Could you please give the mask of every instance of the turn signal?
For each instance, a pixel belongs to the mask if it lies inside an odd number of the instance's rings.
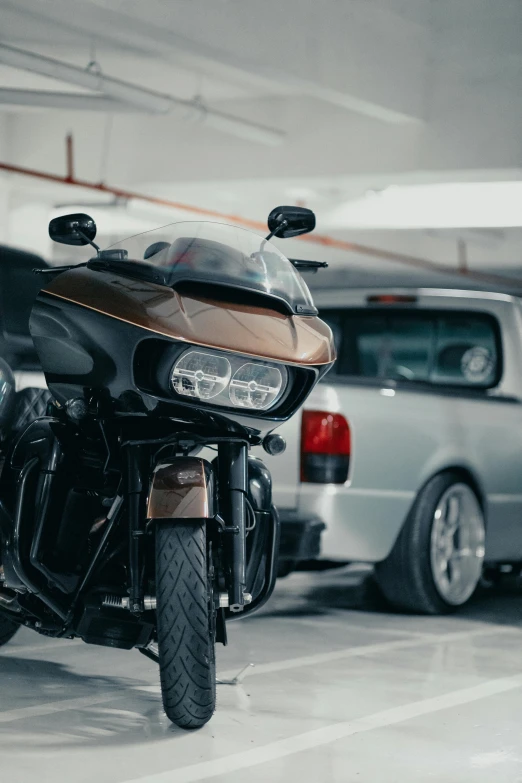
[[[323,411],[310,411],[304,410],[302,416],[301,443],[301,481],[315,483],[344,483],[348,477],[349,463],[351,451],[351,436],[349,424],[342,414]]]

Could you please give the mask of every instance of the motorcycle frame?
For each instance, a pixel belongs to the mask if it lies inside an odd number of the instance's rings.
[[[262,461],[248,456],[248,440],[230,437],[214,438],[218,446],[218,457],[214,465],[189,455],[175,456],[165,460],[151,450],[159,442],[179,450],[179,434],[156,440],[126,441],[120,444],[121,481],[117,496],[108,514],[104,532],[76,589],[65,600],[56,598],[56,591],[63,592],[58,575],[49,570],[39,557],[39,544],[45,531],[51,494],[62,454],[62,443],[55,430],[66,435],[67,423],[47,417],[32,423],[15,445],[11,458],[19,452],[19,444],[25,442],[30,447],[19,473],[12,521],[4,505],[1,510],[1,526],[6,566],[6,586],[19,590],[18,602],[23,612],[37,618],[37,625],[51,635],[64,636],[74,633],[77,608],[91,586],[92,577],[111,557],[111,538],[126,509],[128,533],[128,582],[130,611],[139,617],[144,610],[144,572],[146,536],[151,524],[161,524],[162,519],[188,518],[180,506],[180,496],[173,492],[167,492],[167,499],[159,497],[158,470],[159,463],[173,485],[180,484],[180,477],[193,473],[192,487],[201,490],[196,508],[206,515],[209,536],[221,536],[226,557],[229,609],[223,614],[230,618],[244,616],[260,608],[270,596],[275,585],[279,536],[279,521],[275,509],[271,509],[271,478]],[[24,529],[24,503],[32,503],[37,510],[32,533]],[[246,551],[248,505],[255,518],[248,570]],[[38,602],[27,603],[28,594],[45,604],[56,618],[53,624],[45,612],[38,612]],[[262,588],[251,598],[259,570],[264,570]],[[23,550],[22,541],[29,539],[31,543],[29,557]],[[33,498],[28,487],[31,477],[37,481]],[[31,428],[39,436],[33,445],[30,441]],[[158,519],[149,515],[160,507],[163,511]],[[195,513],[193,504],[185,507],[186,512]],[[202,439],[195,436],[199,446]],[[41,436],[47,429],[47,438]]]

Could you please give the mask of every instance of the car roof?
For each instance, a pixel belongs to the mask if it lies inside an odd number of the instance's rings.
[[[453,300],[457,299],[477,301],[520,302],[522,297],[515,295],[487,291],[459,289],[411,288],[402,287],[398,288],[385,286],[372,288],[356,288],[345,290],[323,290],[314,294],[314,301],[319,308],[330,307],[354,307],[366,306],[370,298],[375,300],[371,303],[374,307],[380,303],[373,298],[381,296],[397,296],[399,300],[396,305],[403,304],[409,306],[407,301],[401,302],[400,298],[415,298],[418,304],[428,304],[430,299],[435,300],[444,298]],[[393,302],[388,301],[386,306],[394,306]]]
[[[522,270],[501,268],[480,270],[480,273],[460,273],[456,270],[450,273],[446,269],[440,272],[410,269],[390,270],[383,269],[378,271],[367,269],[337,269],[332,266],[326,270],[320,270],[316,275],[306,275],[305,278],[314,296],[318,298],[328,291],[368,290],[376,293],[380,290],[405,290],[409,291],[421,289],[483,292],[487,294],[496,293],[522,297]]]

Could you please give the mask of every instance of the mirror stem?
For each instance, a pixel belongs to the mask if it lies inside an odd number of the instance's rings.
[[[272,231],[265,239],[265,241],[268,241],[273,237],[278,235],[280,231],[281,231],[288,227],[288,222],[285,218],[277,227],[277,228]]]
[[[100,250],[99,246],[87,237],[84,232],[82,232],[79,228],[75,228],[76,232],[89,244],[96,250],[98,258],[100,255]]]

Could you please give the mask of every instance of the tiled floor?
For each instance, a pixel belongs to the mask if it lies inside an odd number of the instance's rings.
[[[287,781],[302,783],[422,783],[426,781],[498,783],[522,781],[522,592],[484,594],[458,615],[440,619],[388,614],[364,583],[361,569],[294,575],[279,583],[273,600],[258,617],[230,625],[228,649],[218,648],[220,678],[231,678],[251,662],[242,685],[218,685],[219,708],[212,722],[199,732],[186,733],[172,727],[161,712],[157,667],[139,654],[88,646],[79,642],[51,641],[22,630],[11,644],[0,651],[0,783],[124,783],[184,783],[211,780],[217,783],[253,783]]]

